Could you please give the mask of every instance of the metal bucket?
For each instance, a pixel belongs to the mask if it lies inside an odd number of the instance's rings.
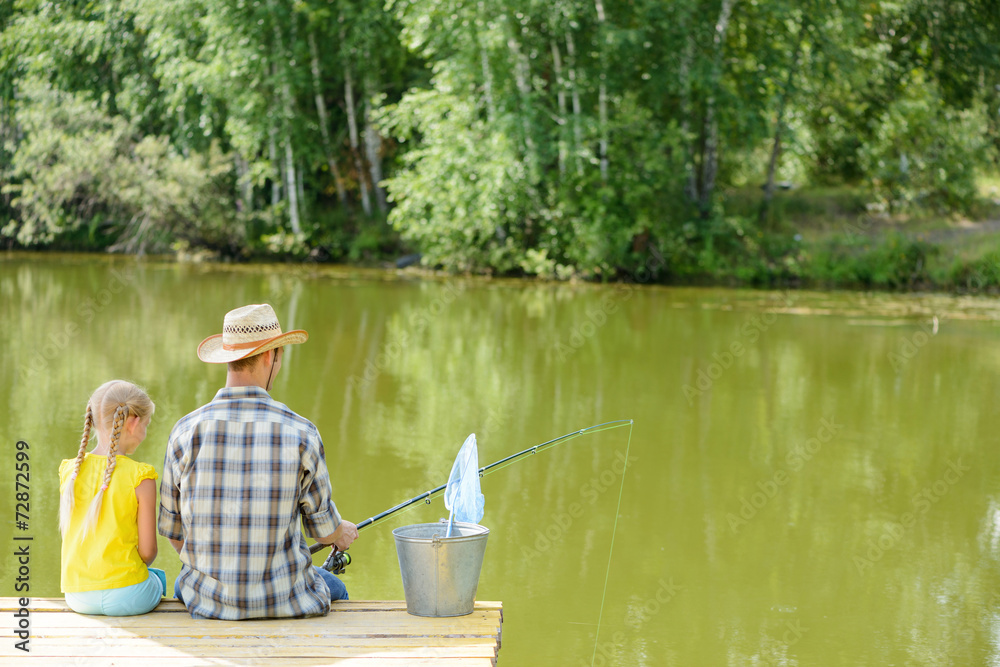
[[[434,617],[460,616],[472,613],[489,531],[485,526],[455,521],[451,537],[446,537],[447,523],[416,524],[393,529],[408,613],[419,616]]]

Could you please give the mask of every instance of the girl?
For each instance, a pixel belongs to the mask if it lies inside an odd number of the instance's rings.
[[[157,474],[152,466],[122,456],[133,453],[144,438],[155,406],[143,390],[130,382],[114,380],[99,386],[87,404],[83,434],[76,459],[62,460],[60,467],[60,528],[63,538],[61,554],[61,587],[70,608],[79,613],[115,616],[144,614],[156,607],[166,589],[164,571],[147,567],[157,556],[155,523]],[[97,444],[92,453],[85,453],[93,426],[97,431]]]

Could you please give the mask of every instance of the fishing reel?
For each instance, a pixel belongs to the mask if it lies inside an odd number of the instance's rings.
[[[331,547],[331,553],[323,563],[322,568],[336,575],[344,573],[346,566],[350,564],[352,559],[346,551],[340,551],[335,547]]]

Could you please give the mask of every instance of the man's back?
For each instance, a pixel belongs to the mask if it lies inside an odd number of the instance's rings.
[[[192,615],[228,619],[305,616],[327,613],[330,597],[327,586],[315,572],[298,523],[313,537],[329,536],[341,521],[330,495],[330,482],[320,438],[315,425],[274,400],[261,387],[224,387],[211,402],[177,421],[169,439],[161,487],[160,534],[185,542],[179,556],[184,564],[177,582],[177,591]]]

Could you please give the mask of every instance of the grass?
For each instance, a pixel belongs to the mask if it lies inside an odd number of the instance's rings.
[[[1000,173],[981,176],[977,182],[979,197],[963,215],[916,208],[904,214],[891,214],[869,203],[873,199],[863,188],[854,186],[810,186],[776,191],[767,219],[758,220],[764,192],[759,188],[731,189],[723,193],[726,215],[754,222],[760,234],[771,240],[770,248],[719,264],[715,280],[754,284],[792,284],[804,286],[902,290],[942,289],[956,291],[1000,291]],[[781,243],[781,239],[794,239],[794,243]]]

